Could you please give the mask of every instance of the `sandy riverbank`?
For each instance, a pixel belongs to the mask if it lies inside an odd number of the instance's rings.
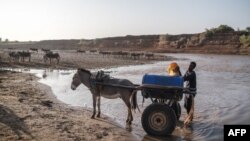
[[[83,108],[69,106],[60,102],[54,97],[50,88],[37,82],[37,78],[30,74],[19,73],[6,71],[1,71],[0,74],[0,140],[26,140],[65,140],[111,140],[115,141],[118,140],[122,141],[137,140],[132,134],[114,123],[107,117],[103,117],[99,119],[90,119],[91,112]]]

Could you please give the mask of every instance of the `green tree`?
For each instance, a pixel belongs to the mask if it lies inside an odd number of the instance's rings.
[[[234,32],[235,30],[231,27],[227,25],[220,25],[219,27],[215,29],[215,31],[221,33],[230,32]]]
[[[231,27],[227,25],[221,25],[216,28],[206,29],[205,34],[206,37],[212,37],[214,34],[219,33],[223,33],[234,32],[235,30]]]

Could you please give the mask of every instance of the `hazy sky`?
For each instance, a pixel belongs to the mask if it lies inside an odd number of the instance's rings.
[[[63,39],[89,39],[113,36],[138,35],[151,34],[168,34],[196,33],[205,31],[205,28],[217,27],[221,24],[226,24],[236,29],[238,28],[243,29],[250,25],[250,0],[0,0],[0,38],[5,39],[24,41],[25,40]]]

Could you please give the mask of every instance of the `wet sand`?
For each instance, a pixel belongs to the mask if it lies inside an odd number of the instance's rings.
[[[98,119],[91,119],[90,117],[92,112],[86,109],[78,107],[73,107],[62,103],[55,98],[50,88],[37,82],[38,78],[33,75],[15,72],[4,71],[0,71],[0,140],[26,140],[68,140],[66,141],[75,140],[118,140],[122,141],[137,140],[131,133],[120,127],[115,123],[111,121],[108,117],[103,116]]]

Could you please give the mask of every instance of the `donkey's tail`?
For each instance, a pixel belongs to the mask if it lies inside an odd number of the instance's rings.
[[[132,100],[131,98],[132,110],[134,110],[135,112],[136,108],[137,108],[139,112],[140,112],[140,111],[137,101],[137,90],[134,90],[132,93]]]

